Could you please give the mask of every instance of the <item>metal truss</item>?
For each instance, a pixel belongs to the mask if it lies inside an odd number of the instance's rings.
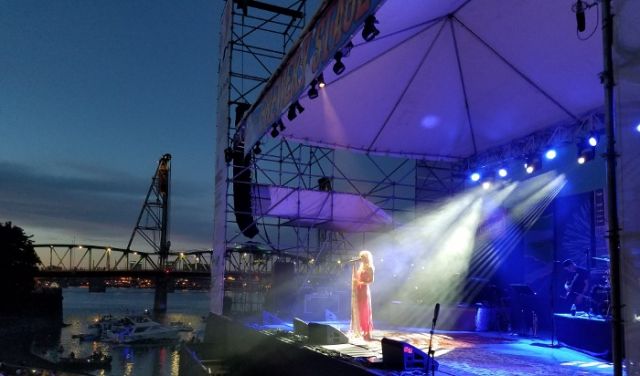
[[[141,271],[169,272],[188,272],[201,273],[210,271],[210,250],[194,250],[178,252],[170,252],[167,256],[167,261],[164,267],[161,267],[159,254],[120,248],[92,245],[60,244],[40,245],[33,245],[42,261],[41,270],[65,272],[94,272],[117,271],[128,271],[132,272]]]
[[[602,111],[594,111],[586,114],[576,121],[571,121],[554,125],[548,128],[544,129],[514,140],[507,144],[498,146],[461,161],[457,167],[458,170],[462,171],[479,168],[492,167],[515,160],[523,160],[527,157],[533,155],[541,155],[545,148],[556,147],[579,142],[591,133],[604,134],[604,116]]]
[[[171,154],[165,154],[160,159],[141,210],[138,217],[136,224],[126,248],[126,250],[130,250],[137,235],[141,237],[151,249],[160,255],[159,260],[160,267],[164,266],[166,256],[169,251],[168,230],[169,220],[170,181],[171,175],[170,162],[171,158]]]

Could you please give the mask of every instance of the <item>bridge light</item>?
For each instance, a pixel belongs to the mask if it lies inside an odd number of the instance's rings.
[[[184,257],[184,253],[182,252],[180,252],[180,257],[183,258]]]
[[[136,255],[138,254],[135,250],[133,254]]]
[[[107,252],[111,252],[111,248],[107,248],[106,250]]]
[[[79,249],[83,249],[83,246],[81,245],[78,246]]]

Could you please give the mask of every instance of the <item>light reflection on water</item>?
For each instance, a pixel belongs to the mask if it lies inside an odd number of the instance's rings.
[[[128,314],[142,314],[145,309],[153,310],[154,291],[150,289],[107,289],[107,293],[89,293],[87,288],[65,288],[63,292],[64,322],[71,325],[62,329],[59,343],[64,347],[64,357],[72,351],[78,356],[85,357],[99,350],[112,356],[111,370],[92,372],[97,375],[107,376],[116,375],[157,376],[178,376],[179,364],[179,344],[152,345],[122,345],[91,341],[81,341],[70,337],[74,334],[86,333],[87,325],[102,315],[109,314],[116,316]],[[177,291],[168,295],[168,311],[164,318],[156,320],[165,323],[179,321],[190,324],[194,328],[194,332],[180,332],[181,340],[188,341],[195,333],[201,333],[204,327],[202,318],[208,314],[209,296],[207,291]],[[50,355],[55,352],[58,343],[52,343],[48,345]]]

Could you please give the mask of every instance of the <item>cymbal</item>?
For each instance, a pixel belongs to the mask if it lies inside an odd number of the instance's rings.
[[[610,262],[610,259],[607,257],[592,257],[593,259],[601,261]]]

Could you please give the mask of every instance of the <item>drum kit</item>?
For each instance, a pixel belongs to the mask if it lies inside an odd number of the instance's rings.
[[[590,292],[591,292],[591,299],[589,299],[593,313],[605,317],[610,316],[611,304],[610,294],[611,290],[610,276],[609,271],[608,264],[611,260],[607,257],[592,257],[593,259],[607,263],[607,267],[602,269],[593,269],[592,272],[596,277]]]

